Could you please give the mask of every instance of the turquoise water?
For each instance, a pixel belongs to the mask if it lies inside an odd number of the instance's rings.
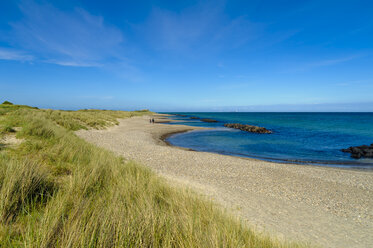
[[[339,151],[350,146],[369,145],[373,142],[373,113],[168,113],[188,115],[185,117],[175,116],[170,118],[179,120],[178,124],[196,126],[211,127],[215,129],[204,131],[196,131],[174,135],[168,138],[168,142],[173,145],[188,148],[199,151],[205,151],[238,156],[251,157],[274,161],[284,162],[311,163],[333,166],[344,166],[360,168],[373,168],[373,159],[356,159],[350,158],[350,154]],[[273,131],[273,134],[256,134],[223,127],[224,123],[237,123],[261,126]],[[190,119],[191,116],[202,118],[210,118],[220,121],[217,123],[208,123]]]

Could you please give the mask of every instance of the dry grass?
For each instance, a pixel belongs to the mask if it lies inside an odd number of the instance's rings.
[[[202,199],[186,189],[174,189],[146,168],[133,162],[125,162],[110,152],[87,143],[76,136],[72,131],[84,128],[103,128],[117,123],[117,118],[123,118],[150,113],[145,111],[141,112],[101,111],[96,110],[68,111],[40,110],[14,106],[13,108],[0,106],[0,125],[3,133],[7,133],[6,127],[22,127],[16,136],[26,140],[16,148],[3,149],[0,154],[0,246],[43,247],[291,247],[299,247],[295,244],[285,244],[254,233],[235,219],[224,213],[210,202]]]

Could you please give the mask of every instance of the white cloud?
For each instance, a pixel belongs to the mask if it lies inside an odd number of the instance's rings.
[[[308,65],[310,67],[316,67],[329,66],[345,62],[352,60],[358,57],[359,56],[354,55],[352,56],[348,56],[340,58],[334,59],[328,59],[315,62]]]
[[[0,48],[0,60],[8,60],[25,61],[29,61],[33,60],[33,56],[30,55],[23,52],[11,49],[4,48]]]
[[[285,69],[281,72],[286,73],[301,72],[311,70],[317,68],[323,67],[332,66],[351,61],[352,60],[362,57],[362,55],[358,55],[354,54],[356,55],[350,55],[342,57],[336,58],[331,58],[322,60],[318,60],[311,62],[297,62],[297,64],[293,65],[286,65],[286,69]]]
[[[370,84],[368,85],[372,84],[373,81],[371,80],[353,80],[351,81],[341,82],[334,84],[337,86],[357,86],[362,87],[365,83],[365,85]]]
[[[95,16],[82,9],[75,9],[70,12],[65,12],[60,10],[49,4],[39,4],[31,0],[23,0],[19,6],[23,16],[21,20],[11,24],[13,29],[11,35],[16,46],[37,56],[39,60],[66,66],[100,66],[102,61],[114,59],[120,59],[122,55],[121,43],[123,42],[123,36],[120,30],[105,24],[104,19],[99,16]]]
[[[52,59],[48,60],[43,61],[47,63],[55,64],[63,66],[80,67],[101,67],[102,65],[102,64],[91,62],[80,62],[69,60],[71,61],[61,60],[57,60]]]
[[[250,22],[245,16],[241,16],[232,20],[227,17],[224,13],[224,4],[220,1],[212,1],[202,3],[186,8],[179,12],[162,9],[158,8],[154,8],[151,14],[146,22],[136,27],[140,34],[145,36],[153,48],[164,50],[187,52],[199,50],[204,51],[212,49],[231,48],[235,48],[244,45],[249,41],[257,37],[258,32],[262,27],[262,25]]]

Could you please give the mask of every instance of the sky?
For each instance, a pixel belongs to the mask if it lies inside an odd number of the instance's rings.
[[[149,109],[156,111],[373,111],[373,2],[356,0],[286,1],[273,0],[191,1],[49,0],[11,0],[0,2],[0,100],[40,107],[58,109],[78,109],[89,108],[129,110],[138,109]]]

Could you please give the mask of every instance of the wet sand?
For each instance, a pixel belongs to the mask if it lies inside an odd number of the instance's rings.
[[[171,133],[195,130],[202,128],[179,125],[168,125],[160,122],[168,121],[165,115],[155,115],[156,124],[149,123],[149,116],[139,117],[121,120],[119,125],[105,130],[83,130],[76,132],[79,136],[92,143],[110,150],[126,158],[135,160],[149,167],[172,182],[191,187],[239,216],[252,227],[269,233],[275,236],[289,240],[297,240],[323,247],[373,247],[373,173],[369,171],[341,169],[310,165],[282,164],[204,152],[200,152],[169,146],[162,139]]]

